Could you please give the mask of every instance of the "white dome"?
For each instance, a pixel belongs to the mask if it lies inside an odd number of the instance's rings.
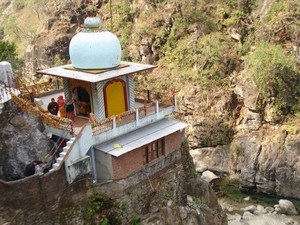
[[[98,28],[101,23],[99,18],[93,17],[86,18],[84,23],[87,28],[74,36],[71,41],[69,47],[69,51],[70,57],[72,64],[75,68],[82,69],[100,69],[111,68],[115,67],[119,65],[121,61],[121,46],[117,36],[112,33],[108,31],[103,31]]]

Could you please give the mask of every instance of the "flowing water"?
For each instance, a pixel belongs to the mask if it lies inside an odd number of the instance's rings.
[[[217,183],[213,183],[213,188],[217,194],[218,198],[222,201],[230,205],[237,210],[231,212],[241,214],[244,212],[240,209],[252,205],[261,205],[265,207],[269,206],[272,207],[278,203],[280,199],[288,199],[293,203],[299,213],[300,211],[300,199],[286,198],[287,197],[269,195],[262,193],[258,193],[253,191],[251,192],[242,192],[238,187],[238,180],[236,179],[223,178]],[[290,216],[295,220],[300,223],[300,216],[298,215],[296,216]],[[250,200],[247,201],[243,200],[247,197],[250,197]]]

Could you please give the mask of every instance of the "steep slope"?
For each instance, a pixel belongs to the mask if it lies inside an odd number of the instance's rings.
[[[299,72],[300,53],[299,48],[299,30],[300,7],[297,1],[271,0],[185,1],[136,1],[120,0],[114,1],[111,8],[109,2],[97,1],[100,8],[99,13],[103,21],[103,29],[109,29],[118,35],[122,43],[123,59],[158,64],[158,68],[150,77],[136,76],[137,86],[154,90],[164,90],[168,95],[168,89],[175,88],[178,96],[180,110],[176,116],[191,124],[188,134],[190,147],[201,153],[204,147],[218,149],[217,146],[221,146],[227,155],[226,159],[233,159],[225,170],[239,176],[241,188],[254,190],[294,197],[300,197],[293,190],[293,184],[299,182],[299,178],[288,171],[299,173],[299,109],[300,105]],[[38,68],[42,68],[68,61],[68,43],[72,35],[79,30],[85,15],[86,1],[73,1],[59,4],[55,1],[48,1],[47,6],[52,5],[46,25],[38,30],[26,52],[26,74],[31,75]],[[216,159],[210,156],[208,161],[212,162]],[[249,158],[254,160],[243,160]],[[280,182],[276,183],[280,177]]]

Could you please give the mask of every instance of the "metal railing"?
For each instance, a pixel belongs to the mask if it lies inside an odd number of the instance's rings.
[[[93,134],[96,135],[106,131],[114,129],[139,120],[145,118],[145,117],[153,115],[162,111],[171,106],[176,106],[175,96],[172,96],[172,98],[168,97],[169,98],[160,98],[160,102],[158,101],[153,102],[153,101],[150,102],[146,100],[140,99],[136,99],[136,101],[140,102],[144,102],[143,106],[141,106],[133,110],[130,110],[114,116],[109,117],[105,119],[97,121],[93,119],[91,120],[90,118],[90,122],[92,129]]]

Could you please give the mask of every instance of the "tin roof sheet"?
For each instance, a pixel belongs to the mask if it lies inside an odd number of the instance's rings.
[[[38,74],[41,74],[61,77],[85,81],[93,83],[95,83],[106,80],[125,75],[131,74],[156,68],[156,65],[144,64],[141,63],[127,62],[124,61],[120,63],[127,66],[125,66],[118,68],[105,70],[104,72],[95,73],[87,72],[89,70],[83,71],[85,70],[67,69],[73,66],[71,64],[55,67],[37,71]]]
[[[141,147],[163,137],[182,129],[188,126],[187,124],[173,119],[168,119],[166,118],[159,121],[126,134],[103,143],[94,146],[94,149],[110,154],[116,157],[118,157],[137,148]]]

